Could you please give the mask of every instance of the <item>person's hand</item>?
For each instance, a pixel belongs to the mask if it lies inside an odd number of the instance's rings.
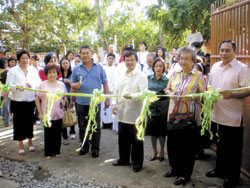
[[[69,79],[64,79],[64,83],[70,84],[71,83]]]
[[[110,102],[108,98],[105,100],[105,108],[109,108],[110,104]]]
[[[81,83],[79,82],[75,82],[77,83],[72,83],[71,86],[73,89],[80,89],[81,85]]]
[[[232,97],[232,93],[230,92],[222,92],[224,91],[220,92],[220,93],[223,97],[223,99],[231,99]]]
[[[42,123],[43,119],[43,114],[41,113],[39,113],[39,119]]]
[[[113,104],[112,107],[112,112],[115,116],[117,113],[117,109],[116,104]]]
[[[24,91],[23,86],[16,86],[20,88],[16,88],[16,90],[23,91]]]
[[[31,84],[30,83],[26,83],[26,84],[28,88],[32,88]]]
[[[173,95],[169,98],[172,100],[176,103],[178,102],[179,98],[180,97],[175,97],[174,94],[174,92],[169,90],[168,89],[165,93],[168,95]]]
[[[127,94],[123,96],[125,99],[132,99],[131,95],[129,94]]]

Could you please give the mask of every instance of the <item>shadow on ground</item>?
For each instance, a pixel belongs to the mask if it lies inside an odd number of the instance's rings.
[[[53,158],[47,161],[44,157],[43,144],[43,126],[34,126],[35,135],[33,143],[36,148],[36,152],[27,152],[22,156],[17,153],[18,143],[12,140],[12,127],[0,128],[0,146],[1,156],[17,160],[24,160],[27,162],[38,162],[38,164],[41,168],[34,173],[34,178],[38,180],[43,180],[49,177],[51,172],[55,173],[57,171],[66,171],[73,174],[77,174],[87,179],[94,179],[98,182],[112,184],[120,186],[124,188],[166,188],[177,187],[173,185],[175,178],[164,178],[162,175],[170,169],[167,158],[167,153],[165,153],[165,161],[161,162],[157,160],[152,162],[148,161],[151,155],[151,148],[150,137],[145,137],[144,150],[144,164],[143,169],[140,173],[135,173],[132,171],[132,167],[127,166],[121,167],[114,167],[111,163],[118,158],[118,137],[116,132],[106,129],[102,130],[101,145],[100,157],[95,159],[91,158],[91,152],[83,156],[79,156],[75,151],[80,145],[78,139],[70,140],[70,144],[66,146],[62,145],[61,150],[62,154],[60,158]],[[205,172],[214,168],[215,160],[215,152],[207,148],[206,152],[211,157],[206,161],[196,161],[192,179],[185,187],[211,188],[222,187],[223,181],[224,180],[215,178],[210,179],[205,176]],[[242,188],[250,187],[250,180],[242,174],[241,177],[243,184]],[[27,142],[26,145],[26,152],[27,150]]]

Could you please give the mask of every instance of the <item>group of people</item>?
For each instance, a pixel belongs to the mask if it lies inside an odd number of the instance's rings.
[[[148,89],[159,95],[167,95],[172,97],[162,97],[157,101],[150,105],[151,116],[149,116],[146,134],[151,136],[152,154],[150,161],[164,161],[164,154],[166,139],[169,165],[172,169],[163,175],[167,178],[176,176],[175,185],[184,185],[190,180],[197,156],[203,148],[200,148],[201,136],[200,137],[201,124],[200,113],[203,99],[199,97],[178,97],[190,94],[201,93],[207,90],[207,84],[211,85],[213,90],[220,88],[223,99],[214,104],[212,126],[218,129],[219,140],[217,142],[217,157],[215,170],[205,173],[207,177],[225,178],[224,187],[233,187],[240,184],[239,179],[242,153],[244,124],[242,120],[244,103],[242,99],[250,95],[250,90],[234,92],[223,92],[223,90],[247,86],[250,75],[250,69],[235,58],[236,46],[232,40],[221,41],[219,48],[222,61],[216,63],[212,66],[209,76],[205,71],[205,56],[199,50],[195,50],[188,46],[179,49],[174,48],[168,62],[165,57],[165,50],[161,48],[157,49],[156,54],[147,52],[148,45],[144,42],[140,43],[141,51],[136,53],[131,45],[127,47],[121,57],[109,52],[105,58],[106,63],[101,64],[93,60],[91,48],[87,45],[81,46],[79,55],[70,52],[60,60],[60,67],[56,65],[53,54],[47,54],[44,59],[45,67],[39,70],[29,65],[30,53],[25,50],[17,51],[17,58],[18,64],[9,70],[6,82],[11,84],[11,92],[9,96],[11,100],[11,110],[13,117],[14,140],[19,141],[19,154],[25,154],[23,140],[27,138],[29,151],[34,151],[35,148],[32,143],[35,106],[37,111],[38,118],[43,121],[44,106],[46,95],[42,93],[23,90],[22,87],[29,88],[37,88],[41,90],[52,91],[84,93],[92,94],[94,89],[103,89],[104,94],[111,94],[123,96],[119,98],[105,99],[102,105],[98,105],[98,110],[96,116],[97,129],[92,136],[91,142],[87,139],[80,151],[79,155],[84,155],[91,150],[93,159],[99,157],[101,132],[101,125],[110,124],[117,125],[119,152],[119,159],[111,164],[115,166],[132,165],[133,172],[140,172],[143,167],[144,156],[143,141],[137,139],[137,131],[135,127],[135,122],[139,115],[143,104],[140,99],[131,95]],[[91,98],[77,96],[75,100],[70,97],[63,96],[55,103],[50,120],[51,127],[44,127],[44,150],[46,159],[60,156],[61,136],[67,141],[67,129],[62,129],[62,120],[64,113],[64,106],[65,100],[69,100],[71,104],[74,103],[78,118],[79,140],[83,142],[88,121],[87,117]],[[183,119],[192,117],[192,128],[168,131],[169,120],[177,115]],[[71,138],[75,139],[75,130],[73,126],[70,131]],[[160,143],[160,149],[158,154],[157,143],[158,138]],[[197,48],[197,43],[192,45]],[[33,56],[34,61],[38,60]],[[18,88],[14,86],[23,86]],[[74,62],[72,67],[73,58]]]

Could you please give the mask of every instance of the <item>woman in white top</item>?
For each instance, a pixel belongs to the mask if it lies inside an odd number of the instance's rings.
[[[147,44],[145,42],[141,42],[140,45],[140,52],[137,52],[138,59],[138,63],[142,66],[142,70],[146,69],[148,67],[147,62],[147,55],[149,54],[147,50],[148,48]]]
[[[33,133],[34,110],[35,104],[35,92],[33,92],[21,89],[18,89],[14,86],[21,86],[25,88],[35,88],[40,82],[38,74],[34,69],[29,66],[29,62],[30,56],[29,52],[25,50],[21,50],[17,52],[17,59],[19,64],[14,67],[8,72],[7,77],[7,81],[5,81],[13,86],[10,87],[11,93],[11,109],[13,113],[13,127],[14,131],[13,139],[19,141],[19,154],[23,155],[25,152],[24,147],[23,140],[28,139],[28,150],[31,152],[35,150],[35,149],[32,143]]]

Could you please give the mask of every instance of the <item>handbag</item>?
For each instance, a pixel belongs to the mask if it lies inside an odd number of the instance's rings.
[[[66,110],[64,114],[63,121],[62,119],[63,123],[63,128],[65,128],[73,126],[77,124],[77,119],[75,110],[72,107],[71,109],[68,101],[66,98],[65,102],[66,106]]]
[[[185,113],[176,113],[176,108],[179,107],[180,103],[180,100],[175,106],[173,111],[174,112],[169,115],[169,121],[167,124],[167,134],[181,131],[192,130],[196,128],[197,126],[197,124],[195,118],[195,113],[190,113],[190,111],[187,104],[185,103],[187,107],[187,112]]]

